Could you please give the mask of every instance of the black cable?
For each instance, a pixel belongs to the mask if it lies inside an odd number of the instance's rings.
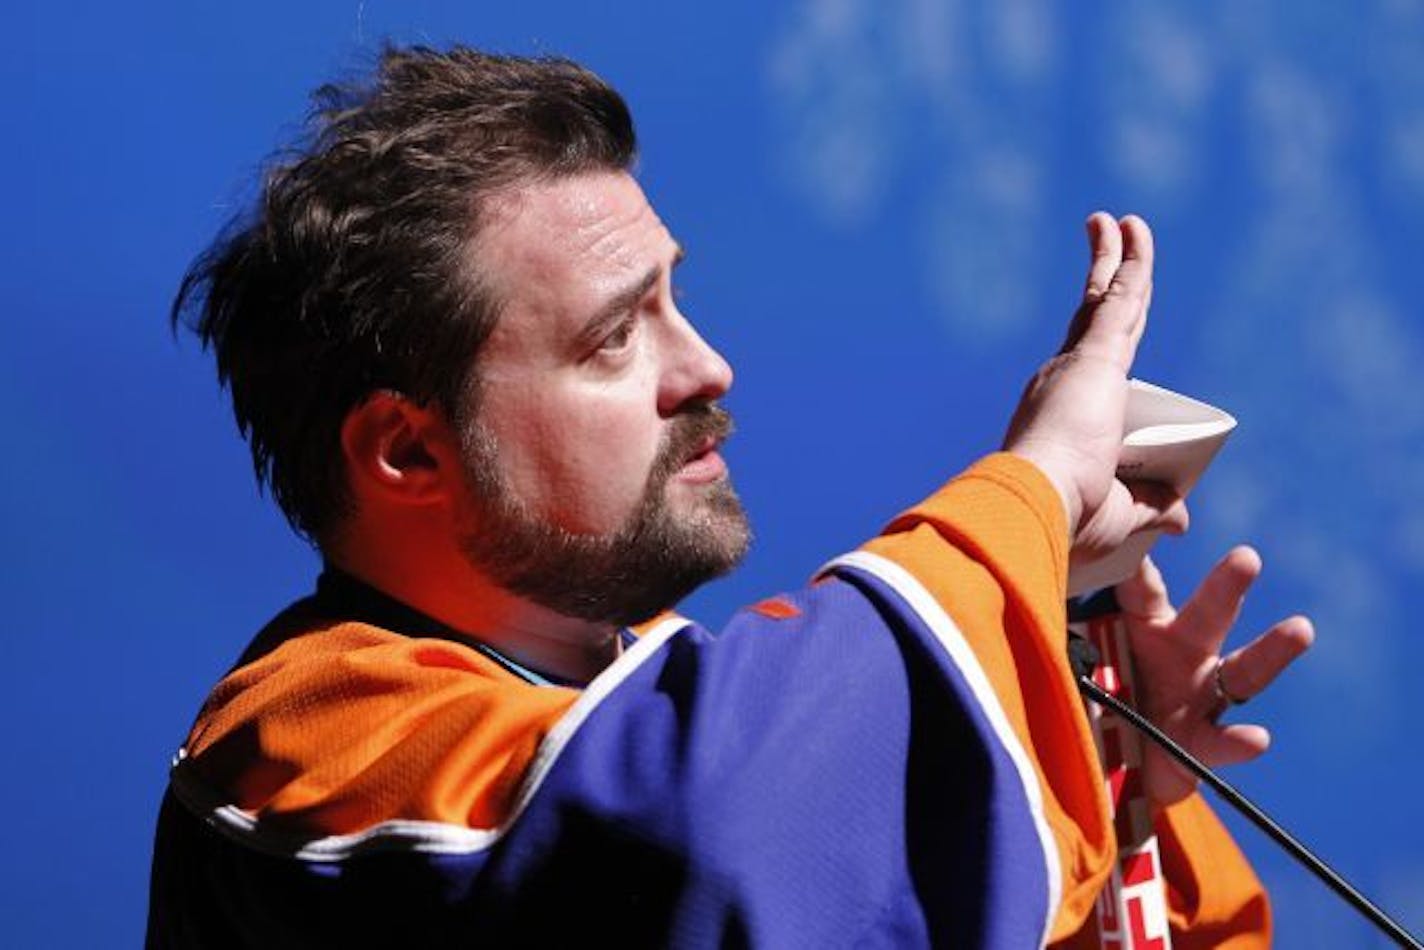
[[[1261,809],[1136,711],[1105,691],[1082,670],[1080,657],[1074,656],[1074,666],[1080,691],[1088,698],[1122,717],[1155,742],[1227,801],[1398,944],[1411,950],[1424,950],[1424,946],[1399,924],[1365,897],[1338,873],[1285,830]]]

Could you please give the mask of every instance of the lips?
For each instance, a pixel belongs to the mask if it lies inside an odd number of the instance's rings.
[[[726,471],[725,463],[718,452],[717,453],[715,440],[687,461],[677,473],[678,480],[697,483],[714,481],[721,477]]]
[[[669,443],[663,453],[664,477],[673,477],[680,481],[697,483],[715,481],[726,474],[725,462],[717,451],[722,442],[730,435],[732,427],[730,415],[716,405],[707,405],[680,416],[675,420]]]
[[[709,435],[701,440],[693,449],[684,463],[684,465],[692,463],[706,456],[709,452],[713,452],[717,448],[719,441],[715,436]]]

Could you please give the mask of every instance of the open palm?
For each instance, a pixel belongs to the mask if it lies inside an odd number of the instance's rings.
[[[1252,642],[1224,656],[1220,651],[1238,616],[1247,591],[1262,569],[1260,557],[1251,547],[1234,548],[1210,572],[1179,612],[1172,606],[1163,577],[1152,562],[1146,559],[1135,575],[1117,586],[1116,592],[1130,641],[1142,713],[1195,756],[1212,767],[1247,761],[1260,755],[1269,746],[1269,731],[1257,724],[1221,724],[1219,717],[1232,702],[1244,702],[1262,691],[1311,644],[1315,632],[1306,617],[1294,616],[1278,622]],[[1195,789],[1196,780],[1156,747],[1150,747],[1144,763],[1144,783],[1149,797],[1161,806],[1183,799]]]

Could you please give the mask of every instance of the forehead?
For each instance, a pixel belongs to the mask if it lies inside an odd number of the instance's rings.
[[[475,249],[481,279],[502,303],[505,314],[533,308],[548,316],[597,304],[601,295],[621,289],[628,280],[643,276],[651,266],[665,265],[677,246],[635,180],[625,172],[600,171],[570,177],[521,185],[490,199],[483,209],[484,217]]]

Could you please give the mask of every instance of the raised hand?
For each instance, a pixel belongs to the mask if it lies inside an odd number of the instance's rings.
[[[1211,571],[1179,612],[1172,606],[1163,577],[1149,558],[1134,575],[1115,589],[1129,637],[1136,675],[1138,709],[1182,746],[1211,767],[1256,759],[1269,746],[1270,736],[1263,726],[1252,724],[1221,724],[1218,719],[1228,708],[1254,698],[1310,646],[1315,633],[1309,619],[1297,615],[1277,623],[1252,642],[1223,656],[1220,649],[1238,616],[1247,590],[1259,575],[1263,564],[1253,548],[1235,547]],[[1197,780],[1154,746],[1147,746],[1143,781],[1149,798],[1164,806],[1192,793]]]
[[[1011,421],[1003,448],[1036,464],[1057,487],[1068,517],[1075,559],[1090,559],[1117,547],[1129,535],[1151,527],[1179,533],[1186,525],[1186,506],[1166,487],[1147,484],[1126,485],[1115,476],[1122,440],[1128,374],[1146,324],[1152,286],[1153,242],[1147,223],[1133,215],[1117,220],[1100,211],[1086,221],[1092,256],[1082,303],[1072,321],[1063,348],[1040,369],[1030,383]]]

